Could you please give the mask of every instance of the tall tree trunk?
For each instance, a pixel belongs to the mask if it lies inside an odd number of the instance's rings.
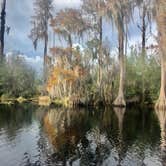
[[[146,28],[147,30],[146,21],[146,10],[145,3],[143,7],[142,18],[142,30],[141,28],[142,34],[142,52],[145,52],[146,40]]]
[[[47,56],[48,44],[48,20],[45,20],[44,23],[45,27],[45,31],[44,44],[44,67],[43,65],[44,69],[44,83],[46,83],[48,76],[48,60]]]
[[[0,5],[2,5],[1,8],[1,21],[0,19],[1,23],[0,27],[1,25],[0,30],[0,56],[1,62],[4,56],[4,40],[5,28],[5,24],[6,10],[5,12],[6,8],[6,0],[3,0],[2,4]]]
[[[120,71],[120,75],[119,88],[118,95],[116,99],[113,104],[115,105],[113,106],[126,106],[126,103],[124,97],[124,92],[125,76],[125,62],[124,47],[124,30],[123,28],[119,26],[118,29],[119,50],[119,57]]]
[[[127,56],[128,50],[128,32],[127,34],[128,30],[128,26],[126,22],[125,33],[125,56]]]
[[[44,42],[44,63],[43,61],[44,65],[43,68],[44,66],[44,82],[46,82],[47,81],[48,69],[47,54],[48,44],[48,35],[46,34]]]
[[[53,49],[55,46],[55,32],[53,32]]]
[[[143,7],[142,16],[142,29],[141,27],[142,35],[142,54],[141,52],[142,56],[142,66],[143,64],[142,69],[142,104],[144,103],[145,97],[145,78],[144,74],[145,70],[145,63],[146,47],[146,31],[147,27],[146,22],[146,7],[144,3]]]
[[[73,46],[72,39],[71,35],[69,33],[68,38],[69,50],[70,48],[69,52],[70,50],[70,56],[68,56],[68,60],[71,67],[72,65],[72,57],[73,51],[72,50]]]
[[[161,109],[166,109],[166,1],[164,0],[158,0],[157,11],[157,16],[156,18],[158,27],[159,39],[160,52],[161,58],[161,82],[160,93],[159,98],[156,104],[156,108]]]
[[[99,53],[98,59],[98,63],[99,67],[98,72],[98,83],[100,90],[100,96],[101,94],[101,88],[102,74],[102,41],[103,37],[102,30],[102,21],[103,23],[102,19],[102,15],[99,20],[99,51],[98,55]]]
[[[48,37],[45,37],[44,46],[44,66],[47,65],[47,56],[48,42]]]
[[[165,91],[166,87],[166,57],[164,57],[165,55],[161,53],[161,82],[160,93],[159,98],[156,104],[156,108],[159,109],[166,109],[166,95]]]

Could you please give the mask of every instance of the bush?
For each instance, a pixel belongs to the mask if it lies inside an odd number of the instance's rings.
[[[31,68],[27,64],[24,59],[17,56],[14,56],[12,57],[6,61],[0,64],[0,96],[4,94],[9,97],[21,97],[19,96],[26,97],[31,97],[34,95],[35,95],[37,88],[36,84],[36,80],[35,71]]]
[[[126,97],[129,98],[136,96],[142,97],[143,91],[145,96],[144,100],[148,102],[154,101],[158,96],[158,92],[160,88],[160,67],[156,60],[154,55],[151,55],[147,56],[146,54],[144,61],[142,60],[142,56],[138,54],[131,52],[131,54],[127,57],[126,82]]]

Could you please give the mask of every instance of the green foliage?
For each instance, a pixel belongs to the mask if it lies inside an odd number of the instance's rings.
[[[23,58],[21,58],[13,56],[12,58],[8,59],[8,61],[0,64],[0,96],[5,96],[5,98],[13,97],[17,97],[21,96],[26,97],[32,97],[36,92],[36,81],[35,74],[34,70],[29,67],[26,63]]]
[[[99,52],[95,48],[95,44],[91,41],[87,42],[87,46],[84,50],[84,52],[80,52],[76,57],[79,57],[79,61],[76,64],[80,66],[84,71],[83,77],[78,77],[78,78],[74,85],[74,91],[69,96],[72,98],[78,98],[82,103],[87,104],[87,103],[92,104],[111,104],[114,100],[118,92],[119,86],[119,63],[116,57],[110,54],[109,48],[107,45],[103,46],[102,64],[101,69],[102,76],[102,80],[100,85],[97,84],[98,78],[98,71],[99,67],[95,55]],[[157,62],[156,55],[151,54],[147,54],[143,56],[135,47],[131,47],[130,53],[126,57],[126,70],[125,93],[125,97],[127,101],[134,102],[142,102],[150,103],[157,99],[160,87],[160,66]],[[64,82],[66,87],[70,88],[69,82]],[[55,91],[57,94],[58,90],[57,89],[62,87],[58,84]],[[75,58],[72,59],[73,68],[74,70]],[[53,78],[54,82],[57,76],[57,72]],[[54,94],[55,99],[60,96]],[[66,97],[62,95],[61,98]],[[63,67],[65,67],[65,62]]]
[[[143,59],[143,56],[141,54],[137,53],[137,51],[132,49],[130,54],[127,58],[126,68],[126,96],[127,98],[131,98],[136,96],[142,98],[143,92],[145,96],[145,102],[151,102],[157,99],[159,90],[160,88],[160,67],[157,63],[154,55],[145,56]]]

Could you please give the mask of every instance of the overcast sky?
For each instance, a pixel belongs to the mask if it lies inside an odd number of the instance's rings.
[[[7,14],[6,21],[7,26],[10,26],[11,28],[10,34],[5,38],[5,50],[6,52],[15,51],[20,51],[20,52],[32,57],[37,56],[41,56],[43,52],[43,50],[39,47],[38,51],[34,51],[33,46],[31,41],[28,37],[29,34],[31,29],[30,19],[33,14],[33,4],[34,0],[7,0]],[[79,7],[80,3],[81,3],[80,0],[54,0],[54,5],[56,6],[55,10],[57,11],[60,9],[67,7]],[[130,33],[129,31],[130,38],[130,42],[135,43],[133,42],[138,43],[140,39],[141,38],[140,33],[136,25],[132,24],[130,26]],[[104,28],[104,36],[111,40],[111,45],[114,46],[116,42],[115,33],[112,36],[111,26],[107,24],[105,24],[103,30]],[[137,13],[134,19],[135,23],[139,22]],[[153,27],[154,31],[156,31],[154,25]],[[151,38],[149,42],[153,42]]]

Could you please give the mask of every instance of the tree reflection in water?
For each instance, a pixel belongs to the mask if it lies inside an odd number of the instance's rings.
[[[79,165],[100,165],[106,159],[110,152],[110,144],[105,134],[106,133],[101,133],[102,121],[98,120],[104,115],[99,116],[92,112],[81,110],[55,110],[51,109],[47,114],[44,119],[44,128],[48,135],[50,141],[55,148],[55,152],[52,156],[52,162],[65,165],[68,164],[72,165],[75,161]]]
[[[2,146],[0,149],[1,154],[6,153],[10,161],[8,163],[13,163],[12,157],[14,157],[19,160],[14,165],[31,165],[49,166],[58,165],[90,166],[92,165],[103,166],[112,165],[110,166],[125,165],[160,165],[166,161],[165,152],[166,146],[165,121],[166,113],[162,111],[156,111],[161,126],[159,127],[156,116],[153,110],[132,108],[125,110],[126,109],[115,108],[113,111],[111,108],[97,109],[90,108],[90,110],[86,109],[70,109],[42,107],[27,105],[18,107],[1,107],[0,116],[0,125],[1,131],[0,135]],[[161,144],[162,154],[159,148],[159,143],[160,129],[161,128]],[[2,162],[6,163],[6,162],[1,157]],[[6,146],[7,143],[10,146]]]
[[[24,104],[25,105],[1,106],[0,109],[0,156],[1,163],[6,163],[2,165],[29,165],[52,166],[57,165],[90,166],[94,165],[101,166],[134,165],[146,165],[152,166],[165,165],[166,161],[166,112],[160,110],[156,110],[156,115],[153,110],[145,109],[131,108],[126,110],[117,108],[113,110],[111,108],[93,109],[69,109],[42,107]],[[4,160],[7,156],[8,161]],[[14,157],[16,160],[12,161]]]
[[[123,108],[114,108],[113,112],[111,109],[89,111],[84,109],[83,110],[77,109],[72,110],[62,109],[50,109],[44,117],[44,129],[50,141],[54,148],[54,152],[48,159],[49,163],[57,165],[81,165],[85,166],[90,165],[95,165],[99,166],[104,165],[123,165],[129,165],[136,162],[143,166],[145,163],[151,163],[148,157],[149,154],[146,151],[148,146],[152,146],[153,151],[156,147],[156,139],[155,135],[157,127],[154,119],[154,122],[149,119],[154,118],[153,112],[145,111],[144,112],[146,119],[146,129],[142,124],[142,113],[134,109],[134,110],[127,111]]]
[[[79,150],[77,146],[78,145],[80,140],[85,134],[88,129],[88,123],[85,114],[85,112],[80,110],[67,110],[63,109],[61,110],[57,109],[59,110],[50,109],[44,119],[44,126],[45,130],[47,133],[50,141],[54,147],[55,151],[55,152],[52,156],[52,158],[56,164],[61,163],[64,165],[68,162],[72,163],[75,160],[79,157]]]
[[[161,133],[161,138],[160,142],[161,140],[161,146],[160,144],[161,148],[161,154],[162,162],[163,166],[166,166],[166,112],[165,110],[161,110],[157,109],[155,111],[159,121]]]
[[[115,113],[118,119],[118,129],[119,127],[118,142],[117,149],[119,158],[118,160],[118,164],[119,166],[121,165],[121,161],[122,161],[124,157],[123,155],[126,155],[122,152],[124,152],[123,139],[123,124],[124,116],[126,109],[124,108],[115,107],[114,110]]]
[[[108,109],[104,111],[99,111],[91,112],[83,110],[55,110],[53,109],[48,111],[48,112],[44,118],[44,128],[48,135],[50,141],[55,148],[55,152],[51,157],[53,162],[65,165],[69,162],[71,166],[75,161],[79,165],[100,165],[110,156],[111,150],[115,145],[119,158],[117,162],[120,164],[125,152],[123,148],[123,122],[125,111],[125,109],[116,108],[114,111],[118,121],[118,126],[117,141],[111,140],[108,138],[109,132],[115,132],[110,130],[107,131],[106,129],[115,126],[116,120],[111,118],[114,116],[112,111]]]

